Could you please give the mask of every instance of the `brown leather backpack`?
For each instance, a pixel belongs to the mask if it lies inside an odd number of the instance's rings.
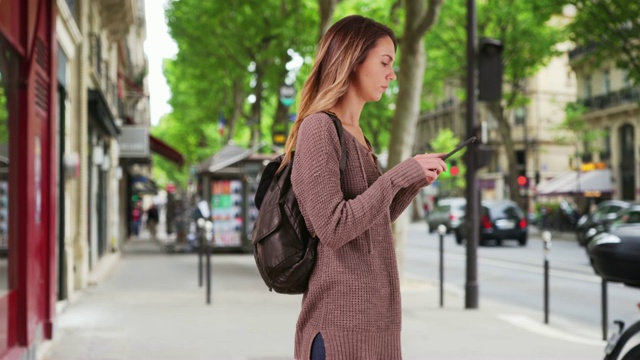
[[[305,292],[308,286],[308,282],[316,261],[318,238],[310,234],[300,211],[296,197],[291,185],[291,175],[293,164],[293,153],[292,159],[284,169],[278,173],[284,154],[278,157],[270,162],[263,170],[255,197],[256,207],[260,210],[252,233],[252,242],[254,249],[254,257],[261,276],[270,290],[285,294],[299,294]],[[326,112],[331,118],[337,130],[341,146],[340,172],[342,181],[346,165],[346,149],[343,139],[343,129],[340,120],[332,113]]]

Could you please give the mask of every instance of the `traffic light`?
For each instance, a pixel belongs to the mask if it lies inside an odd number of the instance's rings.
[[[451,165],[449,168],[449,172],[451,176],[457,176],[459,173],[459,168],[457,165],[457,160],[453,159],[450,161]]]
[[[502,56],[503,46],[502,42],[496,39],[486,38],[482,37],[479,41],[478,60],[478,99],[481,101],[499,101],[502,97],[502,87],[503,67]]]
[[[517,179],[517,183],[522,187],[527,187],[528,185],[528,179],[527,177],[523,175],[519,175]]]
[[[274,132],[273,135],[273,144],[277,146],[281,146],[285,145],[286,141],[286,134],[283,132]]]
[[[526,154],[526,150],[516,150],[517,172],[518,173],[517,182],[519,186],[525,188],[529,186],[529,180],[527,176],[527,169],[526,165],[527,163]]]
[[[139,200],[139,196],[136,194],[134,194],[133,196],[132,194],[131,201],[135,203],[136,202]]]

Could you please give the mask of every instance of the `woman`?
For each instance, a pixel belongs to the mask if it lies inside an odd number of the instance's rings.
[[[291,159],[291,151],[295,148],[292,184],[308,229],[319,238],[317,261],[303,300],[296,331],[295,359],[382,359],[386,360],[401,359],[400,331],[401,325],[401,305],[398,274],[392,235],[391,224],[410,203],[422,187],[432,183],[446,167],[439,154],[418,155],[399,164],[382,175],[376,157],[359,124],[361,111],[365,103],[379,100],[395,76],[392,65],[395,59],[396,41],[392,30],[370,19],[359,16],[349,16],[334,24],[321,39],[313,68],[303,87],[298,116],[287,141],[285,163]],[[344,139],[347,150],[347,164],[343,180],[340,180],[339,161],[341,154],[339,137],[330,117],[321,111],[329,111],[337,115],[344,127]]]

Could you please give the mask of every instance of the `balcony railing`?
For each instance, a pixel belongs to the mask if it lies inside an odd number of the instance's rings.
[[[619,91],[577,101],[591,111],[600,110],[623,104],[640,101],[640,88],[626,88]]]
[[[596,48],[597,48],[597,44],[593,42],[592,42],[587,45],[581,46],[580,46],[570,51],[569,52],[569,60],[571,61],[581,56],[590,54],[594,52],[595,52]]]
[[[98,3],[100,4],[101,8],[100,14],[105,28],[109,33],[111,38],[116,39],[122,39],[127,34],[129,27],[133,25],[135,16],[137,16],[137,8],[134,8],[134,0],[99,0]]]

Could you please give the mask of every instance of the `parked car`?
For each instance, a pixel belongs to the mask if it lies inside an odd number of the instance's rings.
[[[628,202],[620,200],[608,200],[600,203],[592,214],[585,214],[579,219],[576,225],[576,237],[579,244],[583,246],[588,242],[588,238],[597,233],[603,231],[621,215],[631,204]]]
[[[523,212],[516,203],[510,200],[501,200],[491,201],[487,200],[481,202],[480,227],[477,231],[480,231],[479,244],[483,245],[489,241],[495,241],[498,245],[502,244],[503,240],[517,240],[520,246],[525,246],[527,243],[527,233],[528,227],[527,220]],[[456,231],[456,242],[461,245],[464,240],[468,238],[469,230],[469,223],[465,217]]]
[[[585,234],[585,243],[588,244],[595,235],[604,232],[610,232],[622,227],[629,225],[633,225],[640,226],[640,203],[636,203],[634,204],[630,204],[629,207],[621,211],[616,219],[611,222],[610,224],[597,226],[589,229]]]
[[[434,210],[427,214],[426,219],[430,233],[434,232],[440,224],[445,226],[448,233],[454,232],[460,224],[460,220],[464,215],[466,199],[461,197],[459,198],[445,198],[438,201]]]

